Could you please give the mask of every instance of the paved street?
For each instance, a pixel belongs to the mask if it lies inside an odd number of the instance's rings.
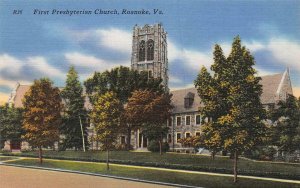
[[[1,188],[69,188],[81,188],[85,187],[90,188],[115,188],[123,188],[127,187],[134,188],[141,188],[139,187],[148,188],[163,188],[168,186],[163,186],[152,184],[134,182],[123,180],[119,180],[110,178],[98,177],[93,176],[76,174],[60,172],[41,170],[35,169],[30,169],[17,167],[13,167],[0,165],[0,184]]]

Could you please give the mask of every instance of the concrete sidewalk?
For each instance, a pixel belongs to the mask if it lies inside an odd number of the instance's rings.
[[[138,188],[142,187],[149,188],[166,188],[171,186],[160,185],[156,184],[145,183],[133,181],[123,180],[112,178],[98,177],[87,175],[71,173],[66,173],[54,171],[25,168],[21,168],[10,166],[0,165],[0,176],[1,188],[41,188],[45,187],[50,188],[65,188],[69,187],[76,188],[84,188],[86,187],[91,188],[95,187],[122,188]]]

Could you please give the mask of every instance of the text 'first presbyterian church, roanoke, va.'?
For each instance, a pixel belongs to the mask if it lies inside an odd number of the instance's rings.
[[[160,24],[153,25],[146,25],[142,27],[134,26],[133,30],[131,62],[131,68],[140,72],[142,71],[146,71],[149,77],[158,78],[162,78],[162,83],[167,90],[169,90],[168,82],[169,78],[167,40],[167,34],[162,25]],[[168,123],[169,129],[166,140],[169,144],[171,149],[181,151],[192,150],[192,148],[183,148],[181,144],[177,141],[180,139],[192,136],[196,136],[201,134],[201,128],[202,118],[199,111],[199,108],[202,104],[195,88],[185,88],[183,89],[170,91],[172,95],[172,103],[173,107],[171,121]],[[282,73],[275,74],[273,75],[263,76],[260,83],[263,87],[263,92],[260,99],[266,109],[271,108],[277,105],[279,101],[285,101],[289,93],[292,94],[292,88],[288,69]],[[14,104],[17,107],[23,107],[22,100],[25,93],[29,90],[30,86],[26,85],[17,84],[16,88],[12,92],[9,101],[8,101],[10,105]],[[142,134],[140,130],[132,131],[131,144],[134,149],[142,150],[147,149],[148,141]],[[30,146],[25,142],[21,142],[12,140],[6,142],[4,149],[10,150],[13,149],[29,149]],[[120,135],[118,142],[125,144],[127,140],[126,135]],[[91,149],[98,149],[98,144],[91,141],[90,145]],[[88,129],[88,133],[90,137],[93,135],[93,126],[91,125]],[[85,108],[90,109],[91,105],[86,96]],[[208,152],[203,149],[198,152]],[[208,121],[207,119],[203,121]]]

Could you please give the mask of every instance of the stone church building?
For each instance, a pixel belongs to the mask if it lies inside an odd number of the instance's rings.
[[[142,27],[134,26],[133,30],[132,41],[131,68],[140,71],[147,71],[149,77],[158,78],[162,78],[163,82],[162,83],[168,92],[168,83],[169,78],[168,73],[167,39],[167,34],[166,32],[161,24],[156,24],[154,25],[146,25]],[[202,118],[199,111],[199,108],[202,104],[195,88],[187,88],[183,89],[170,91],[172,94],[172,103],[174,107],[172,113],[171,122],[168,123],[169,128],[169,132],[166,140],[169,144],[171,149],[178,150],[182,149],[182,145],[177,141],[182,138],[199,135],[201,134],[201,126]],[[285,101],[288,94],[292,94],[292,87],[288,68],[285,72],[278,74],[263,76],[260,83],[263,87],[263,92],[260,100],[266,109],[275,107],[279,101]],[[12,93],[8,102],[9,104],[13,104],[17,107],[23,107],[21,100],[30,87],[29,85],[22,85],[18,84]],[[147,149],[148,140],[137,130],[137,131],[132,132],[131,143],[134,149]],[[10,143],[9,140],[6,144],[5,149],[20,149],[20,144]],[[126,134],[119,137],[119,143],[126,143]],[[91,105],[87,99],[85,106],[87,109],[91,109]],[[91,137],[93,134],[93,128],[91,125],[88,129]],[[21,148],[25,149],[29,146],[23,142]],[[91,147],[95,149],[98,145],[92,142]]]

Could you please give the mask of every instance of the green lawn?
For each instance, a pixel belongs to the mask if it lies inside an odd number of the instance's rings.
[[[170,153],[159,155],[158,153],[142,152],[113,151],[110,156],[112,163],[131,164],[145,166],[154,166],[170,168],[204,171],[227,173],[232,173],[233,161],[227,157],[216,157],[214,161],[208,156],[184,154]],[[239,159],[238,166],[239,174],[260,176],[273,177],[292,179],[296,179],[300,180],[300,164],[279,163],[265,162],[256,162],[244,159]],[[50,158],[81,160],[96,161],[105,161],[107,153],[98,151],[89,151],[85,153],[81,151],[65,151],[61,152],[53,151],[45,151],[43,156]],[[37,152],[25,152],[14,155],[32,156],[37,157]]]
[[[136,178],[145,180],[149,180],[172,183],[188,185],[208,187],[214,187],[212,188],[222,187],[226,188],[233,187],[241,187],[246,188],[255,187],[260,188],[258,187],[283,188],[295,188],[300,186],[299,184],[283,183],[279,182],[275,182],[263,180],[255,180],[243,178],[239,178],[238,183],[234,184],[232,177],[228,177],[214,176],[194,174],[190,174],[179,172],[170,172],[158,170],[148,169],[143,169],[131,167],[127,167],[114,165],[111,165],[111,171],[106,171],[106,163],[87,163],[68,161],[56,161],[44,160],[43,167],[56,168],[88,172],[113,175],[125,177]],[[37,159],[25,159],[17,161],[9,162],[6,163],[15,164],[25,165],[32,166],[40,166]]]
[[[0,161],[3,161],[15,159],[17,158],[15,157],[1,156],[0,156]]]

